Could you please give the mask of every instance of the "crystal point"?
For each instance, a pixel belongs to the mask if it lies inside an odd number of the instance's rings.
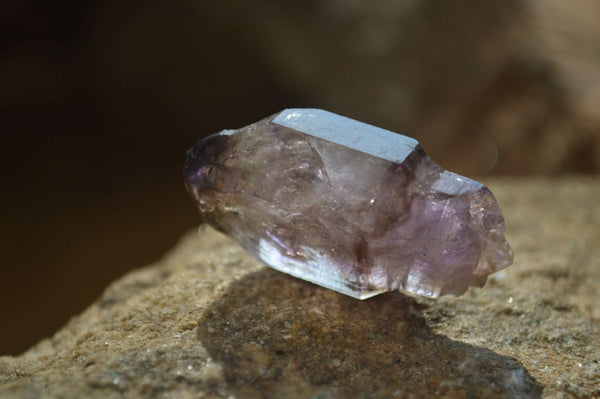
[[[318,109],[288,109],[244,128],[224,131],[200,140],[188,151],[184,169],[188,189],[197,202],[203,221],[234,238],[251,254],[273,268],[361,300],[387,291],[398,290],[430,297],[445,295],[462,295],[470,285],[483,287],[489,275],[510,265],[514,255],[504,236],[504,219],[492,193],[480,183],[445,170],[432,161],[414,139]]]

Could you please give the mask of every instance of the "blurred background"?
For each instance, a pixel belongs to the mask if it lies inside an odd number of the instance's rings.
[[[181,168],[186,149],[198,139],[222,129],[241,127],[287,107],[319,107],[417,138],[435,161],[448,169],[471,176],[592,174],[600,172],[600,2],[581,0],[575,6],[559,0],[458,1],[374,0],[220,0],[129,0],[111,1],[89,0],[5,0],[0,7],[0,108],[2,193],[1,197],[0,354],[17,354],[51,334],[98,297],[106,285],[129,270],[158,260],[184,232],[198,225],[198,213],[183,187]]]

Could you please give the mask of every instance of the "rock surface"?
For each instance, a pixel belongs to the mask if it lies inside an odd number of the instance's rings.
[[[472,289],[462,298],[423,299],[388,293],[362,302],[269,269],[247,256],[236,243],[210,229],[187,234],[179,246],[157,264],[130,273],[106,289],[102,297],[50,339],[41,342],[19,357],[0,357],[0,397],[82,397],[103,398],[132,397],[238,397],[242,398],[381,397],[600,397],[600,315],[597,285],[600,280],[600,178],[568,178],[564,179],[488,180],[506,214],[508,236],[516,253],[515,266],[492,276],[484,289]]]

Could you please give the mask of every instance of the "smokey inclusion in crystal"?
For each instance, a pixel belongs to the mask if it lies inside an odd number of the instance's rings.
[[[414,139],[318,109],[288,109],[239,130],[226,130],[198,141],[188,152],[184,167],[187,188],[197,202],[203,221],[237,240],[249,253],[275,269],[353,297],[363,299],[388,291],[398,290],[430,297],[445,295],[461,295],[471,286],[483,287],[489,275],[510,265],[513,259],[513,252],[504,237],[504,219],[492,193],[480,183],[445,170],[432,161]]]

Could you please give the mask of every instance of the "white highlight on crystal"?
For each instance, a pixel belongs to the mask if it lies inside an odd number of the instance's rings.
[[[392,162],[402,163],[412,152],[419,143],[412,138],[326,111],[318,109],[288,109],[281,112],[272,122],[279,125],[302,132],[306,134],[354,149]]]
[[[440,292],[440,288],[434,288],[423,283],[428,280],[421,275],[420,269],[429,267],[421,261],[417,259],[414,266],[410,270],[405,283],[403,287],[401,287],[402,290],[418,294],[423,296],[428,297],[434,298],[439,296]]]
[[[457,195],[472,191],[476,191],[483,187],[481,183],[445,170],[441,173],[439,177],[432,185],[432,189],[450,195]]]
[[[311,282],[358,299],[365,299],[385,291],[385,289],[378,291],[371,291],[366,294],[352,289],[347,285],[349,277],[342,275],[340,265],[336,264],[334,259],[323,255],[312,248],[302,246],[299,252],[302,252],[303,256],[297,259],[293,257],[284,255],[278,247],[265,239],[259,238],[257,255],[264,262],[273,268],[291,275]]]
[[[291,113],[286,116],[285,115],[285,119],[289,120],[300,116],[302,115],[299,113]]]

